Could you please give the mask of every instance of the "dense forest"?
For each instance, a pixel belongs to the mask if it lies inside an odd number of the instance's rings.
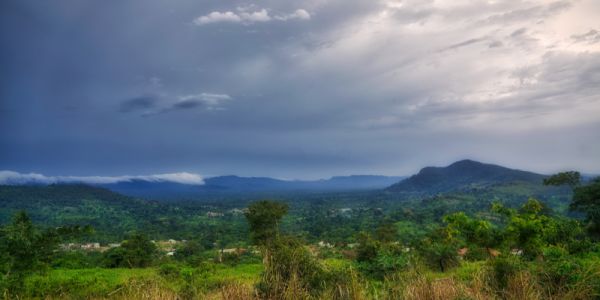
[[[122,195],[104,188],[78,184],[0,186],[0,273],[0,288],[4,298],[25,298],[206,299],[592,299],[600,296],[600,178],[583,180],[577,172],[560,173],[551,177],[522,172],[513,173],[493,167],[462,163],[443,170],[424,169],[420,173],[386,189],[355,191],[283,191],[213,194],[202,198],[159,201]],[[453,169],[460,174],[477,173],[458,178]]]

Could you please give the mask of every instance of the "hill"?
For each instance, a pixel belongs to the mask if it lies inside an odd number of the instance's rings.
[[[446,167],[426,167],[421,169],[419,173],[388,187],[386,190],[392,192],[399,192],[420,195],[431,195],[448,192],[466,190],[486,188],[499,185],[505,186],[512,184],[541,186],[545,176],[540,174],[493,165],[470,160],[463,160],[454,163]]]
[[[198,198],[236,193],[292,192],[315,192],[338,191],[373,190],[384,188],[403,178],[390,176],[366,175],[337,176],[329,179],[315,180],[283,180],[266,177],[243,177],[230,175],[206,178],[203,185],[192,185],[173,182],[134,180],[100,185],[100,186],[116,192],[131,196],[155,199],[180,198]]]
[[[97,231],[92,240],[113,240],[122,234],[147,227],[153,231],[152,220],[149,216],[159,215],[155,212],[168,211],[161,204],[128,197],[103,188],[79,184],[55,184],[53,185],[0,185],[0,225],[9,222],[12,215],[18,211],[23,210],[29,214],[34,222],[48,226],[75,225],[90,225]]]

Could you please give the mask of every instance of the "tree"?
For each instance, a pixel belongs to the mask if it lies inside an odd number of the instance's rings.
[[[357,236],[358,246],[356,250],[357,256],[356,258],[358,262],[369,262],[375,259],[380,248],[380,244],[377,240],[372,239],[370,235],[364,232],[360,232]]]
[[[387,221],[389,222],[385,222],[379,226],[378,227],[375,231],[375,235],[376,239],[383,243],[389,243],[395,241],[397,238],[397,229],[394,223]]]
[[[145,267],[150,265],[157,251],[156,245],[151,241],[148,238],[145,234],[137,233],[134,234],[127,240],[122,243],[121,247],[126,250],[126,260],[127,264],[131,267]]]
[[[190,240],[185,243],[181,248],[177,249],[177,250],[174,255],[175,258],[178,259],[184,260],[185,259],[189,260],[201,255],[204,248],[200,242],[196,240]]]
[[[505,208],[498,204],[494,206],[493,210],[503,215],[507,218],[507,223],[504,229],[505,242],[509,248],[517,248],[522,249],[523,253],[526,258],[532,259],[538,256],[542,250],[548,243],[547,239],[548,233],[554,230],[555,226],[553,219],[546,215],[542,214],[543,206],[538,200],[531,198],[523,204],[519,211],[509,208]]]
[[[580,173],[575,171],[569,171],[556,174],[544,180],[544,184],[557,186],[562,185],[569,185],[573,190],[573,197],[570,206],[570,210],[582,212],[586,214],[586,220],[589,233],[596,238],[600,238],[600,177],[594,179],[590,182],[582,186]]]
[[[600,177],[593,179],[589,184],[581,186],[575,187],[573,198],[570,207],[571,210],[584,212],[586,215],[586,221],[588,224],[588,230],[593,237],[600,238]]]
[[[65,238],[79,236],[90,232],[90,227],[71,226],[47,229],[43,231],[36,229],[26,211],[19,211],[13,218],[12,223],[0,230],[0,270],[4,281],[8,283],[8,289],[12,291],[17,291],[22,287],[23,281],[28,274],[45,269],[58,247],[60,241]]]
[[[276,239],[279,233],[279,223],[281,219],[288,211],[288,206],[283,203],[265,200],[252,203],[248,208],[248,211],[244,214],[249,224],[252,238],[255,243],[262,246],[268,245],[275,239]]]
[[[430,233],[419,245],[420,251],[426,261],[431,267],[440,269],[438,271],[444,272],[450,268],[457,266],[459,263],[457,252],[459,247],[457,242],[454,238],[449,238],[445,228],[441,228]]]
[[[447,226],[445,227],[439,227],[431,231],[427,235],[417,246],[426,262],[428,263],[430,267],[439,269],[442,273],[450,268],[458,265],[459,263],[457,251],[459,248],[461,242],[457,237],[455,229]]]
[[[566,185],[571,186],[569,187],[574,188],[579,185],[580,185],[581,177],[580,173],[575,171],[569,171],[565,172],[561,172],[553,175],[543,180],[545,185],[551,185],[555,186]]]
[[[8,283],[9,289],[16,290],[20,288],[23,280],[26,275],[36,269],[41,264],[39,252],[41,252],[39,242],[40,238],[39,234],[35,229],[28,215],[23,210],[14,216],[11,224],[3,228],[2,240],[4,257],[4,261],[2,265],[4,266],[3,274],[5,279]]]
[[[104,256],[105,265],[108,267],[127,267],[131,268],[146,267],[151,264],[157,252],[157,246],[151,241],[150,241],[146,235],[139,233],[134,233],[127,240],[123,242],[121,246],[112,249],[106,252]]]
[[[473,250],[487,250],[484,252],[489,253],[491,248],[496,247],[501,240],[499,231],[497,229],[492,223],[486,220],[474,219],[468,216],[463,212],[459,212],[446,216],[442,219],[447,225],[447,231],[455,238],[462,241],[463,246],[469,246],[469,253],[473,253]]]

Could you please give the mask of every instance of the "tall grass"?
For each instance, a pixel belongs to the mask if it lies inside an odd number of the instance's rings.
[[[421,300],[463,299],[533,300],[542,299],[559,300],[599,299],[600,286],[600,263],[587,261],[565,280],[552,280],[558,277],[550,269],[523,268],[509,269],[499,263],[464,263],[463,267],[444,273],[433,272],[415,263],[408,270],[389,275],[383,281],[367,279],[350,264],[325,264],[317,260],[309,260],[301,250],[293,249],[284,264],[281,257],[269,257],[264,268],[253,266],[228,267],[226,271],[216,268],[205,272],[189,273],[185,267],[179,272],[189,274],[190,278],[159,276],[156,270],[149,269],[135,270],[124,269],[110,270],[54,270],[46,276],[36,275],[26,281],[26,285],[30,292],[19,295],[0,295],[0,299],[88,299],[149,300],[158,299],[257,300],[261,299],[274,300],[300,299],[315,300],[365,300],[369,299],[384,300],[398,299]],[[242,273],[253,271],[253,279]],[[503,276],[503,284],[498,284],[499,274]],[[499,273],[495,268],[499,266],[503,271]],[[304,263],[314,269],[307,269]]]

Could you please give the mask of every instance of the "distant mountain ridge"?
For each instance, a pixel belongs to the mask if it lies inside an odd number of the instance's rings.
[[[140,180],[135,180],[99,185],[110,190],[131,196],[144,197],[165,197],[169,198],[176,197],[191,197],[219,193],[273,192],[294,191],[344,191],[378,189],[384,188],[404,178],[399,176],[362,175],[336,176],[329,179],[313,180],[284,180],[267,177],[242,177],[233,175],[204,178],[204,185],[189,185],[172,182],[152,182]]]
[[[546,176],[541,174],[508,168],[497,165],[483,163],[471,160],[460,160],[446,167],[426,167],[421,169],[419,173],[412,176],[390,186],[386,190],[392,192],[400,192],[427,195],[474,188],[488,187],[493,185],[519,182],[523,182],[531,184],[541,185]]]
[[[158,199],[177,198],[187,198],[191,199],[200,197],[225,196],[234,193],[322,192],[372,190],[384,190],[388,192],[401,193],[408,195],[424,196],[455,191],[478,189],[501,185],[512,185],[518,183],[525,186],[530,191],[532,187],[540,188],[545,175],[520,170],[512,169],[497,165],[478,162],[473,160],[461,160],[444,167],[425,167],[418,173],[408,178],[397,176],[363,175],[335,176],[328,179],[314,180],[285,180],[266,177],[243,177],[232,175],[203,178],[203,184],[189,184],[161,178],[144,179],[145,177],[133,177],[119,182],[99,183],[87,183],[91,185],[104,188],[128,196]],[[34,181],[26,184],[33,185],[44,183]]]

